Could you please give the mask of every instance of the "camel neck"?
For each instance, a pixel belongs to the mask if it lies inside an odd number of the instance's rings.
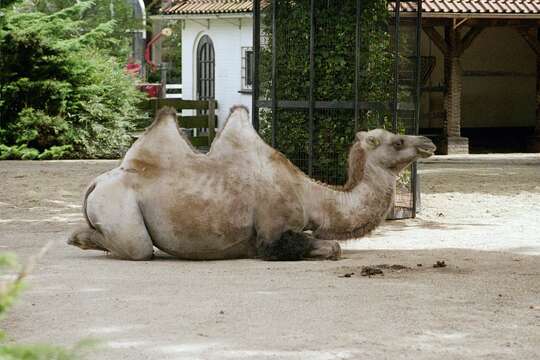
[[[365,165],[363,177],[351,190],[340,190],[316,183],[311,181],[305,188],[304,197],[304,204],[309,220],[309,226],[319,238],[334,239],[344,239],[360,237],[370,232],[384,219],[393,202],[396,176],[387,171],[367,162]]]

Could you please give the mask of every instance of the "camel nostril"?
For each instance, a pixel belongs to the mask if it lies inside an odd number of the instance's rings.
[[[426,144],[433,144],[432,140],[427,137],[423,136],[420,136],[419,139],[421,143]]]

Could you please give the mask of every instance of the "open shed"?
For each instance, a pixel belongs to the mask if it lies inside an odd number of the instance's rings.
[[[427,75],[423,86],[422,113],[420,124],[421,132],[439,138],[441,152],[445,154],[492,151],[540,151],[540,44],[539,40],[540,0],[423,0],[423,31],[422,54]],[[407,18],[407,13],[416,11],[409,3],[401,1],[402,18]]]

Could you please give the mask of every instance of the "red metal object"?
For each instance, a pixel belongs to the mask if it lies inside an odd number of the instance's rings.
[[[157,97],[159,97],[161,90],[162,85],[158,83],[142,83],[137,85],[138,88],[142,91],[147,93],[148,97],[152,98]]]
[[[153,37],[147,44],[145,51],[145,59],[148,65],[150,65],[152,73],[153,72],[155,72],[157,68],[157,64],[154,63],[151,58],[151,51],[153,44],[157,42],[162,36],[170,36],[171,33],[169,28],[165,28]]]

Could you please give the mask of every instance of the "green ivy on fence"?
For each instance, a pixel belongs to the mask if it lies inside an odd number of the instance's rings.
[[[271,98],[271,43],[276,36],[277,100],[309,100],[309,48],[310,34],[309,1],[277,0],[276,35],[271,33],[272,5],[263,9],[262,28],[265,37],[261,52],[261,98]],[[335,1],[315,0],[315,77],[314,98],[318,101],[351,101],[355,99],[355,68],[356,0],[342,0],[337,7]],[[393,60],[388,29],[389,14],[386,0],[363,0],[360,27],[361,38],[360,57],[359,97],[360,101],[389,102],[393,70]],[[335,182],[344,182],[347,152],[355,133],[354,110],[321,111],[316,109],[314,116],[315,128],[315,174],[332,174]],[[278,148],[305,170],[305,164],[299,160],[307,158],[309,131],[307,110],[278,110],[276,135]],[[363,111],[359,124],[359,128],[372,128],[389,123],[390,115],[388,111]],[[271,135],[271,113],[267,110],[261,113],[261,131],[265,139],[270,143]]]

